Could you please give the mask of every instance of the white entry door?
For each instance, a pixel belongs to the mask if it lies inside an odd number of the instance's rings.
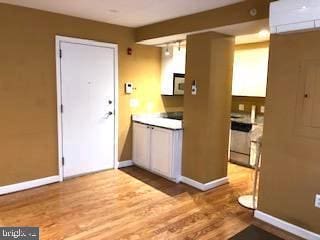
[[[59,43],[60,51],[60,71],[61,105],[62,109],[61,118],[62,145],[63,167],[63,177],[65,178],[103,170],[113,168],[115,160],[115,81],[116,48],[115,45],[110,44],[110,46],[93,42],[85,43],[61,40]]]

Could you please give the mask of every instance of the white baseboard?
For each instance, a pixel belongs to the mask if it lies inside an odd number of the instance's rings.
[[[270,224],[276,227],[286,231],[302,238],[310,240],[320,240],[320,235],[292,224],[285,221],[272,216],[258,210],[257,209],[254,213],[255,218]]]
[[[127,160],[125,161],[121,161],[117,163],[117,168],[121,168],[128,167],[133,165],[133,161],[131,160]]]
[[[206,191],[217,187],[222,185],[228,183],[228,177],[221,178],[207,183],[201,183],[192,179],[191,179],[187,177],[181,176],[180,181],[186,184],[196,188],[202,191]]]
[[[61,181],[59,176],[52,176],[50,177],[49,177],[33,180],[19,183],[5,186],[0,187],[0,195],[8,194],[11,193],[15,192],[29,189],[45,185]]]

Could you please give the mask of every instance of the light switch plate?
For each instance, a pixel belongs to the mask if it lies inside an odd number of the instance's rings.
[[[244,104],[239,104],[239,111],[244,111]]]
[[[132,83],[128,82],[126,83],[125,84],[125,93],[128,94],[132,94],[133,92],[133,87]]]
[[[194,84],[192,87],[192,95],[196,95],[197,93],[197,88]]]
[[[316,194],[315,201],[315,207],[320,208],[320,194]]]
[[[197,84],[195,80],[192,81],[192,85],[191,94],[193,95],[197,95]]]
[[[265,112],[265,108],[266,107],[262,106],[260,108],[260,113],[264,113]]]

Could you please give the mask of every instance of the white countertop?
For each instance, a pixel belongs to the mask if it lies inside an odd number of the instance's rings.
[[[182,123],[182,121],[180,120],[171,119],[160,117],[160,114],[141,114],[139,115],[132,115],[132,119],[134,122],[138,122],[140,123],[168,129],[177,130],[183,130]]]

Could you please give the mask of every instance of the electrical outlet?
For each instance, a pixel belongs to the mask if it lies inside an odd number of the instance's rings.
[[[316,194],[315,201],[315,207],[320,208],[320,194]]]
[[[133,108],[137,108],[139,105],[139,100],[138,100],[134,98],[133,98],[131,99],[130,100],[130,107]]]
[[[266,107],[262,106],[260,108],[260,113],[264,113],[265,112],[265,108]]]
[[[244,104],[239,104],[239,111],[244,111]]]

